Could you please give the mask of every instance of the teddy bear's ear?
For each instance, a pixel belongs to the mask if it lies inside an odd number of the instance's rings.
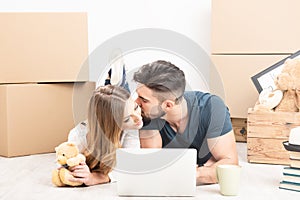
[[[68,146],[72,146],[70,147],[75,146],[75,143],[71,142],[68,142]]]

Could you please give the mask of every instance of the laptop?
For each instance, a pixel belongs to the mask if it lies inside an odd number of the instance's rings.
[[[116,166],[114,170],[117,180],[117,192],[119,196],[195,196],[196,186],[196,165],[197,151],[194,149],[165,148],[159,149],[150,149],[152,148],[138,149],[130,148],[124,149],[121,148],[116,150]]]

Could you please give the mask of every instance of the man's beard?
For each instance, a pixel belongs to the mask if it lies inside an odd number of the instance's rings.
[[[142,114],[143,119],[147,120],[145,121],[149,120],[163,117],[166,113],[167,112],[163,111],[160,105],[158,105],[152,108],[153,111],[155,108],[156,112],[155,113],[151,113],[151,111],[146,115],[142,110],[141,116]]]

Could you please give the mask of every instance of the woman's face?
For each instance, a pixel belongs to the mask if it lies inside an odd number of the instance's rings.
[[[142,128],[143,124],[143,123],[141,115],[141,109],[135,101],[131,98],[129,98],[126,102],[125,107],[123,120],[123,124],[121,128],[122,130],[133,129],[138,129]]]

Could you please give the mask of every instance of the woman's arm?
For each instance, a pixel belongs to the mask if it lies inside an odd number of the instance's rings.
[[[87,163],[80,163],[80,165],[73,167],[70,170],[73,177],[69,177],[69,181],[81,182],[82,183],[88,186],[106,183],[110,182],[110,179],[108,175],[105,175],[99,172],[91,172],[89,168],[86,164]]]

